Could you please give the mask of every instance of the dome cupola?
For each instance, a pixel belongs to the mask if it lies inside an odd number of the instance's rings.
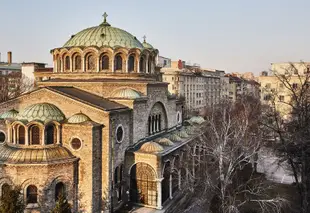
[[[145,49],[155,49],[152,45],[146,42],[146,36],[142,37],[144,38],[144,40],[142,44]]]
[[[34,104],[27,107],[21,112],[17,118],[20,120],[27,120],[28,122],[35,121],[47,122],[48,121],[57,121],[59,122],[64,120],[65,118],[64,114],[62,112],[59,108],[52,104],[48,103],[37,103],[39,104]]]
[[[86,47],[90,46],[101,47],[109,47],[114,48],[121,47],[130,49],[133,48],[143,49],[145,47],[141,43],[136,37],[124,30],[111,26],[107,21],[107,16],[106,12],[103,16],[104,20],[99,26],[91,27],[83,30],[74,35],[65,43],[63,47]]]
[[[162,146],[155,142],[151,141],[152,142],[147,142],[142,145],[140,149],[141,151],[151,153],[155,153],[160,152],[164,150]]]
[[[129,88],[124,88],[120,89],[114,92],[112,95],[113,98],[117,98],[132,99],[140,98],[141,97],[140,93],[133,89]]]
[[[86,115],[82,113],[78,113],[76,114],[75,114],[68,119],[68,123],[73,124],[79,124],[84,122],[91,121],[91,119]]]

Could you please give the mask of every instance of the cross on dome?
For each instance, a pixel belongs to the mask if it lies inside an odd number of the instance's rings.
[[[103,15],[102,15],[104,18],[104,23],[106,23],[106,19],[108,16],[108,15],[105,11]]]
[[[146,42],[146,36],[145,35],[143,36],[144,42]]]
[[[108,14],[105,12],[104,13],[102,16],[104,19],[104,20],[100,26],[111,26],[107,21]]]

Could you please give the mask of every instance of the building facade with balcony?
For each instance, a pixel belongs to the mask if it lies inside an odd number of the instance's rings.
[[[163,76],[163,81],[169,83],[168,88],[169,92],[174,95],[184,98],[185,102],[185,109],[186,115],[199,112],[205,108],[210,107],[219,103],[223,99],[227,98],[228,94],[228,84],[227,77],[224,76],[225,72],[218,70],[202,69],[198,66],[187,66],[183,67],[184,63],[180,60],[176,62],[171,62],[175,66],[171,68],[165,68],[161,69]]]

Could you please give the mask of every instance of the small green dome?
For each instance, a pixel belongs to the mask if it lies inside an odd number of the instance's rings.
[[[205,120],[203,117],[199,116],[195,116],[191,118],[190,121],[191,123],[198,124],[202,124]]]
[[[134,99],[139,98],[141,97],[140,93],[135,90],[128,88],[123,88],[118,90],[112,94],[112,97],[117,98],[121,98]]]
[[[83,123],[84,122],[91,121],[91,119],[86,115],[82,113],[78,113],[72,116],[68,119],[68,123],[75,124]]]
[[[36,120],[44,122],[53,120],[54,121],[63,121],[65,118],[64,114],[63,114],[59,108],[52,104],[46,103],[38,103],[40,104],[36,104],[29,106],[26,108],[24,110],[18,117],[19,120],[27,120],[28,122]]]
[[[173,146],[174,144],[170,139],[166,138],[161,138],[155,141],[157,142],[157,143],[164,146]]]
[[[134,36],[126,31],[112,26],[106,22],[106,16],[104,22],[98,26],[93,27],[85,29],[72,36],[65,44],[63,47],[88,46],[104,47],[105,46],[113,48],[118,47],[122,47],[131,49],[132,48],[137,48],[142,49],[144,48],[141,42]]]
[[[152,142],[147,142],[141,146],[140,150],[145,152],[152,153],[160,152],[164,150],[162,146],[155,142],[150,141]]]
[[[188,138],[189,136],[186,131],[182,130],[181,130],[177,132],[177,135],[182,138]]]
[[[17,117],[19,112],[14,109],[10,110],[0,115],[0,119],[13,119]]]
[[[179,142],[177,141],[182,141],[182,138],[177,135],[178,134],[172,133],[168,138],[172,141]]]
[[[154,47],[150,44],[146,42],[143,42],[142,44],[144,48],[149,49],[154,49]]]

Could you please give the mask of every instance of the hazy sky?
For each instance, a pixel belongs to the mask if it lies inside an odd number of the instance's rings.
[[[51,64],[52,60],[49,50],[61,46],[74,34],[85,28],[98,25],[102,22],[102,15],[105,11],[109,14],[108,22],[113,26],[127,30],[142,41],[143,34],[147,36],[147,41],[160,50],[160,55],[176,60],[180,59],[194,63],[198,63],[205,68],[223,69],[227,72],[252,72],[257,73],[270,68],[270,63],[275,62],[310,60],[310,0],[304,0],[169,0],[160,0],[154,1],[144,0],[28,0],[0,0],[1,23],[0,28],[0,49],[2,61],[6,60],[6,51],[13,51],[13,60],[17,62],[30,61],[43,62]]]

